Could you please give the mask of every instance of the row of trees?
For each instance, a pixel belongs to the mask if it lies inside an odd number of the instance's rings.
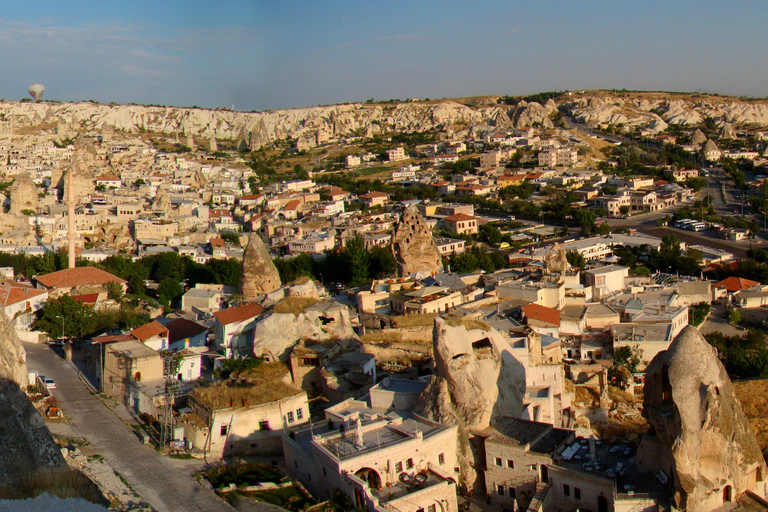
[[[115,310],[98,310],[91,306],[80,302],[68,295],[65,295],[57,299],[48,299],[38,313],[38,317],[33,326],[37,330],[45,332],[55,339],[64,336],[82,338],[111,330],[120,329],[129,330],[148,323],[151,319],[141,314],[134,301],[128,301],[122,302],[120,308]]]
[[[278,270],[283,283],[288,283],[304,276],[327,283],[332,282],[348,283],[354,286],[360,286],[374,279],[382,278],[393,275],[397,269],[397,264],[388,246],[376,246],[366,249],[362,237],[358,236],[346,242],[346,247],[327,252],[325,259],[314,259],[308,254],[301,254],[289,259],[276,258],[274,262]]]

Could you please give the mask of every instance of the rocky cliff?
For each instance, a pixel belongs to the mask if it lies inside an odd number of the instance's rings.
[[[281,281],[279,273],[270,256],[267,248],[258,233],[250,233],[249,240],[244,252],[242,266],[243,273],[242,288],[243,299],[247,301],[255,300],[257,296],[275,291],[281,286]]]
[[[452,327],[439,317],[435,319],[433,335],[435,374],[418,399],[414,412],[431,420],[450,425],[458,425],[457,454],[462,482],[470,489],[475,485],[477,475],[474,469],[475,459],[472,449],[473,430],[485,428],[504,417],[519,417],[522,411],[522,398],[525,392],[525,371],[521,364],[509,353],[508,344],[496,330],[467,329],[463,326]]]
[[[391,243],[391,249],[399,267],[398,273],[402,277],[417,273],[429,275],[434,273],[442,268],[442,260],[427,223],[414,205],[409,205],[403,212],[393,232]]]
[[[309,148],[332,138],[356,136],[367,136],[394,131],[406,132],[436,130],[447,136],[479,135],[490,130],[537,125],[547,128],[553,127],[551,119],[559,107],[567,107],[578,120],[590,123],[645,127],[660,133],[670,124],[695,125],[710,117],[723,129],[724,138],[734,135],[729,127],[768,127],[768,101],[749,101],[733,98],[696,94],[650,93],[613,93],[599,90],[562,95],[543,104],[521,101],[514,105],[493,104],[493,100],[470,102],[471,106],[451,100],[381,104],[358,103],[258,112],[238,112],[226,110],[129,105],[104,105],[89,103],[38,103],[0,102],[0,135],[35,128],[60,144],[75,136],[77,132],[103,136],[109,141],[120,139],[121,134],[160,133],[176,140],[198,145],[201,141],[209,141],[208,147],[216,147],[215,140],[235,142],[240,147],[254,150],[280,139],[291,138],[297,140],[302,148]]]
[[[673,487],[676,508],[691,512],[716,510],[728,501],[735,501],[746,490],[765,496],[766,465],[756,439],[736,397],[728,375],[710,345],[694,327],[688,326],[677,336],[668,349],[656,355],[647,367],[643,414],[651,427],[649,434],[643,437],[638,453],[638,461],[642,469],[654,475],[664,472]]]
[[[339,340],[343,342],[360,343],[353,329],[350,311],[345,305],[333,302],[329,303],[323,302],[312,305],[294,313],[278,313],[272,312],[259,321],[254,328],[253,345],[253,351],[256,356],[269,355],[284,361],[288,359],[291,349],[301,340],[319,343],[329,340]]]

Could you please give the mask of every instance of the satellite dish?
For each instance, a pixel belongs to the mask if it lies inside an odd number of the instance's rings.
[[[34,98],[36,102],[39,102],[45,92],[45,88],[42,84],[38,83],[34,83],[29,86],[28,91],[30,95]]]

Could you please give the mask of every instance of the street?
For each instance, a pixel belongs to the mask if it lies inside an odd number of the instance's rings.
[[[135,434],[95,396],[85,386],[78,377],[77,371],[46,345],[25,343],[28,368],[55,380],[58,388],[50,390],[66,416],[73,431],[79,436],[87,439],[90,443],[115,471],[119,472],[142,498],[158,511],[234,511],[212,492],[205,489],[193,479],[188,469],[189,465],[166,457],[158,453],[153,447],[141,444]]]

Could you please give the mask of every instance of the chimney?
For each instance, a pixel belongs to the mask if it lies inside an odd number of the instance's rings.
[[[74,165],[70,167],[67,176],[67,181],[66,200],[68,208],[68,267],[71,269],[76,267],[75,238],[75,198],[73,172]]]

